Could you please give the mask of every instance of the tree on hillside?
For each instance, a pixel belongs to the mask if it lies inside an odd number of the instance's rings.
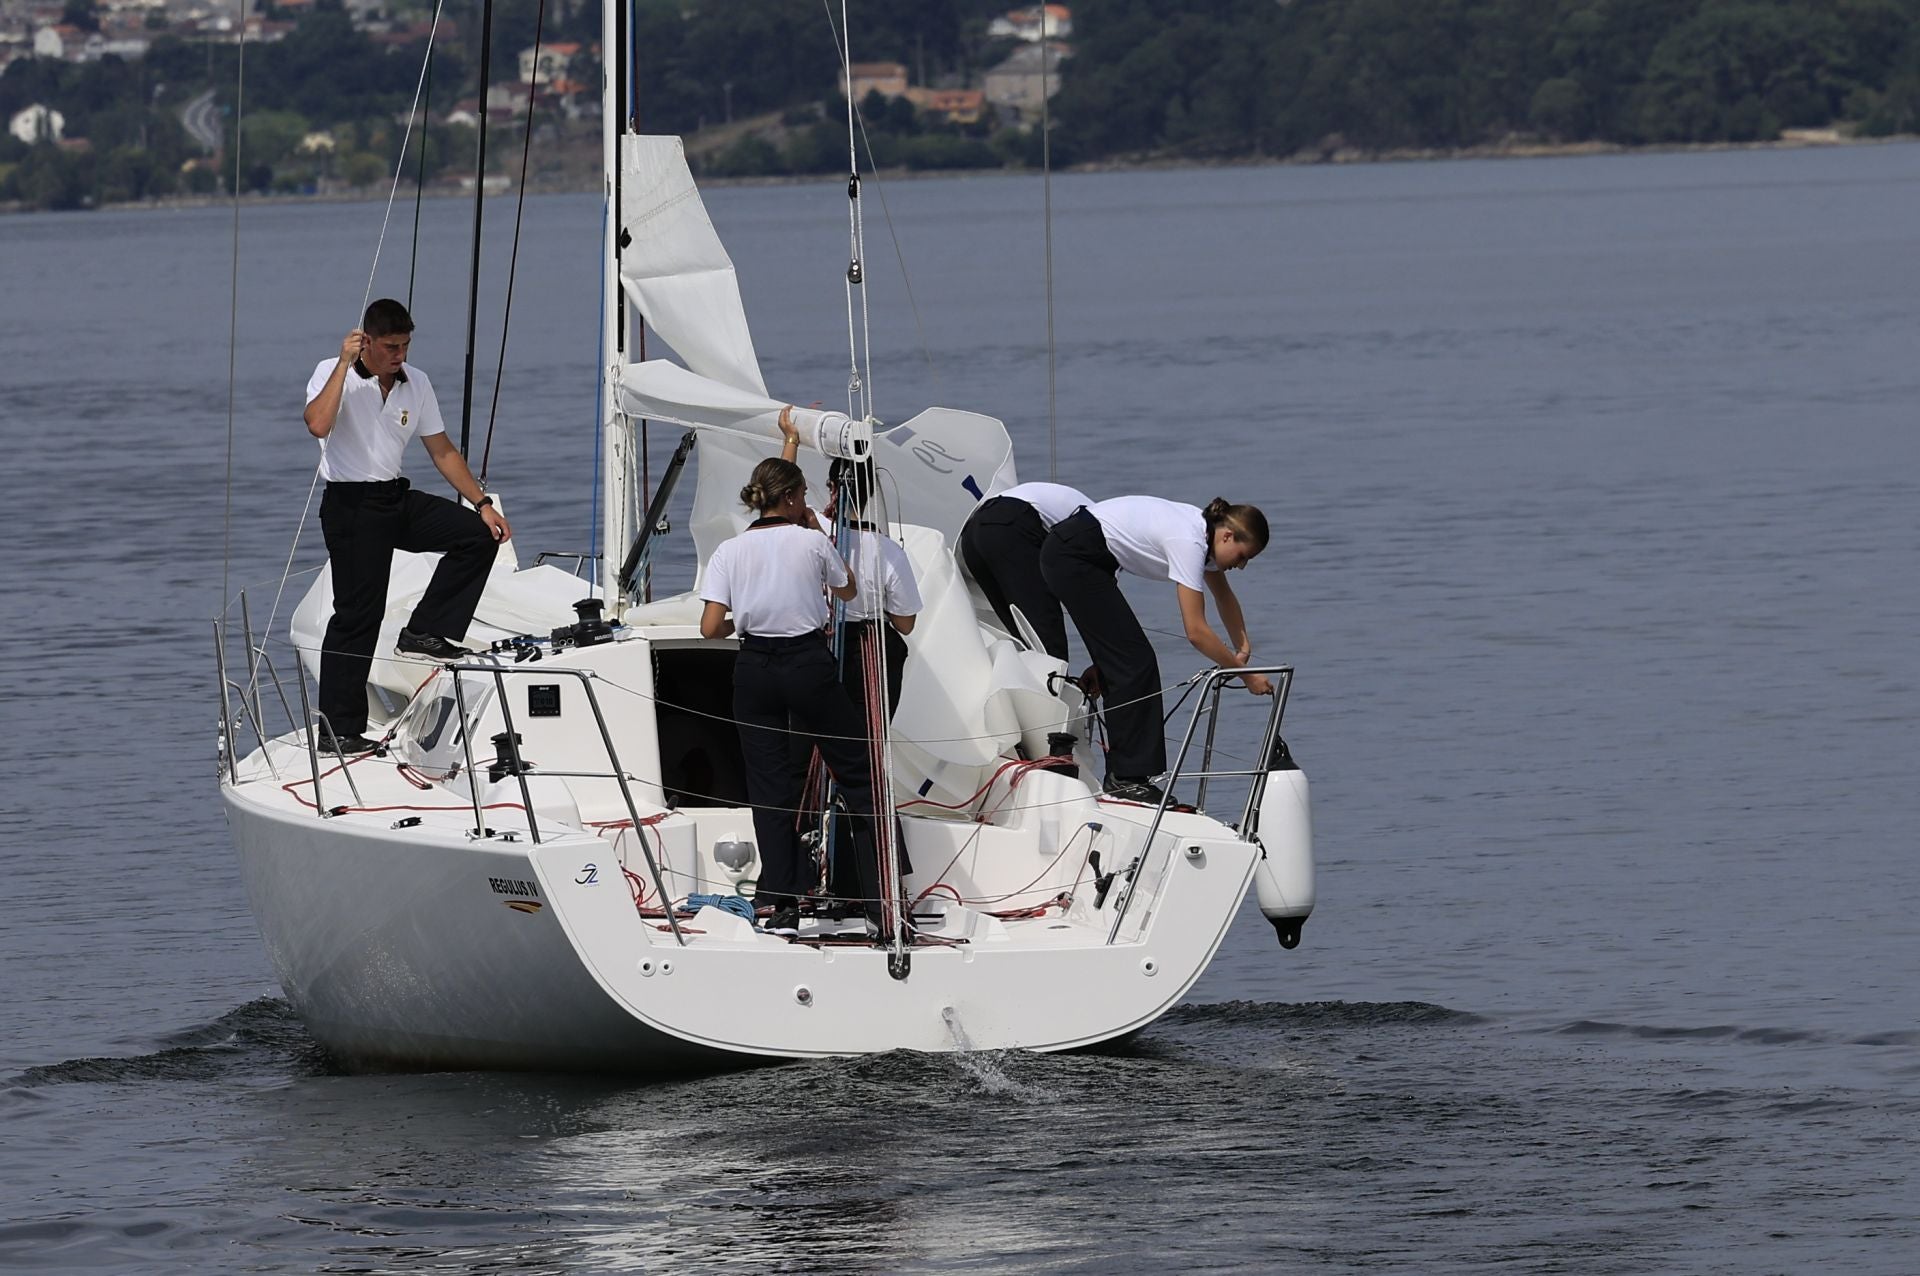
[[[1836,117],[1851,85],[1847,75],[1851,49],[1844,27],[1829,14],[1760,3],[1715,4],[1670,31],[1649,57],[1644,85],[1635,96],[1631,131],[1649,141],[1753,140],[1776,137],[1782,127],[1825,125]]]

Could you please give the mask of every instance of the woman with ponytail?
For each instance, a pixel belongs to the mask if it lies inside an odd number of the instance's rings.
[[[1201,655],[1222,668],[1247,665],[1252,650],[1242,610],[1225,573],[1245,566],[1268,545],[1268,521],[1258,508],[1215,499],[1203,508],[1137,494],[1090,504],[1054,525],[1039,555],[1044,582],[1071,616],[1099,672],[1109,736],[1106,793],[1121,800],[1158,804],[1164,795],[1151,781],[1167,769],[1159,670],[1153,647],[1118,586],[1118,571],[1174,584],[1186,638]],[[1228,636],[1224,642],[1208,624],[1203,589],[1212,593]],[[1243,677],[1249,692],[1271,694],[1270,681],[1258,674]]]
[[[761,864],[760,898],[775,907],[766,929],[773,933],[797,934],[799,901],[811,887],[811,873],[801,852],[795,816],[803,797],[805,753],[789,746],[790,731],[817,746],[853,816],[854,856],[860,894],[875,917],[881,896],[873,830],[874,799],[866,726],[846,695],[823,632],[828,616],[826,596],[851,601],[857,591],[847,568],[806,504],[806,478],[792,459],[770,458],[758,463],[740,494],[741,502],[760,516],[746,531],[715,549],[703,575],[701,634],[710,639],[740,634],[740,650],[735,660],[733,712],[738,726]]]

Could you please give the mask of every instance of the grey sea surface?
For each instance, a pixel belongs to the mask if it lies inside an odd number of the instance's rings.
[[[1298,951],[1282,952],[1250,904],[1189,1002],[1122,1048],[1064,1057],[993,1054],[843,1059],[667,1083],[500,1074],[343,1075],[282,1002],[248,912],[215,794],[210,616],[239,587],[279,631],[322,550],[305,504],[316,455],[299,422],[302,386],[375,292],[408,296],[413,209],[372,204],[245,208],[239,218],[234,414],[228,426],[231,211],[25,216],[0,221],[0,633],[0,1267],[66,1271],[897,1271],[1912,1272],[1920,1246],[1920,802],[1915,661],[1920,620],[1920,146],[1062,176],[1053,181],[1057,432],[1049,433],[1041,182],[1022,176],[867,186],[876,403],[890,421],[936,403],[1003,416],[1029,478],[1050,470],[1092,492],[1254,500],[1273,517],[1273,548],[1237,579],[1260,654],[1298,666],[1286,735],[1314,784],[1321,900]],[[598,201],[559,195],[528,200],[490,467],[525,555],[592,545]],[[774,394],[841,405],[847,376],[845,195],[832,185],[710,191]],[[419,235],[415,347],[458,434],[469,208],[429,201]],[[514,205],[489,200],[474,451],[488,422]],[[1197,667],[1163,586],[1134,594],[1171,678]]]

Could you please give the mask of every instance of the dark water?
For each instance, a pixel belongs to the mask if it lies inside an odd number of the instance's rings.
[[[222,591],[230,212],[8,218],[1,225],[0,874],[0,1265],[64,1270],[511,1271],[669,1270],[1911,1272],[1920,1233],[1912,1137],[1920,1111],[1920,793],[1914,781],[1920,538],[1920,147],[1847,150],[1069,177],[1055,182],[1059,474],[1092,490],[1258,500],[1274,516],[1275,548],[1239,581],[1260,652],[1300,667],[1287,736],[1315,782],[1322,904],[1292,954],[1250,912],[1188,1004],[1120,1051],[1080,1056],[882,1056],[655,1085],[506,1075],[338,1076],[276,997],[213,797],[210,631]],[[879,408],[896,421],[932,401],[1004,415],[1034,477],[1048,456],[1038,182],[994,177],[886,187],[919,322],[869,186]],[[232,578],[268,613],[314,462],[298,418],[301,386],[361,304],[381,207],[251,208],[242,216]],[[492,468],[526,553],[590,541],[597,210],[590,199],[530,201]],[[845,211],[834,187],[716,190],[708,202],[736,260],[773,393],[843,401]],[[443,202],[425,210],[414,349],[456,415],[467,209]],[[492,202],[481,365],[492,369],[511,204]],[[389,231],[379,291],[406,295],[410,214]],[[1174,629],[1171,599],[1144,592],[1144,619]],[[1194,663],[1168,638],[1169,674]]]

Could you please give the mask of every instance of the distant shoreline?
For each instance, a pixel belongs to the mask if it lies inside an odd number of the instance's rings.
[[[1552,143],[1513,140],[1459,148],[1399,148],[1380,152],[1341,147],[1318,154],[1299,153],[1283,157],[1239,157],[1212,159],[1178,156],[1141,156],[1083,163],[1055,170],[1059,174],[1404,163],[1494,159],[1516,160],[1638,154],[1674,154],[1773,150],[1804,150],[1920,143],[1920,135],[1906,134],[1867,138],[1843,135],[1834,130],[1789,130],[1782,138],[1765,141],[1630,145],[1604,142]],[[177,195],[64,210],[28,209],[16,201],[0,203],[0,213],[170,211],[232,206],[231,194]],[[1032,176],[1042,171],[1034,168],[981,168],[977,169],[884,169],[870,175],[890,182],[958,179],[982,176]],[[313,194],[248,194],[244,203],[254,206],[379,202],[377,188]],[[844,176],[834,174],[789,174],[696,179],[702,187],[795,186],[844,182]],[[592,193],[599,184],[585,177],[529,181],[525,191],[536,195]],[[422,197],[435,199],[466,198],[472,194],[469,185],[442,182],[423,188]],[[516,194],[511,187],[489,197],[496,198]]]

